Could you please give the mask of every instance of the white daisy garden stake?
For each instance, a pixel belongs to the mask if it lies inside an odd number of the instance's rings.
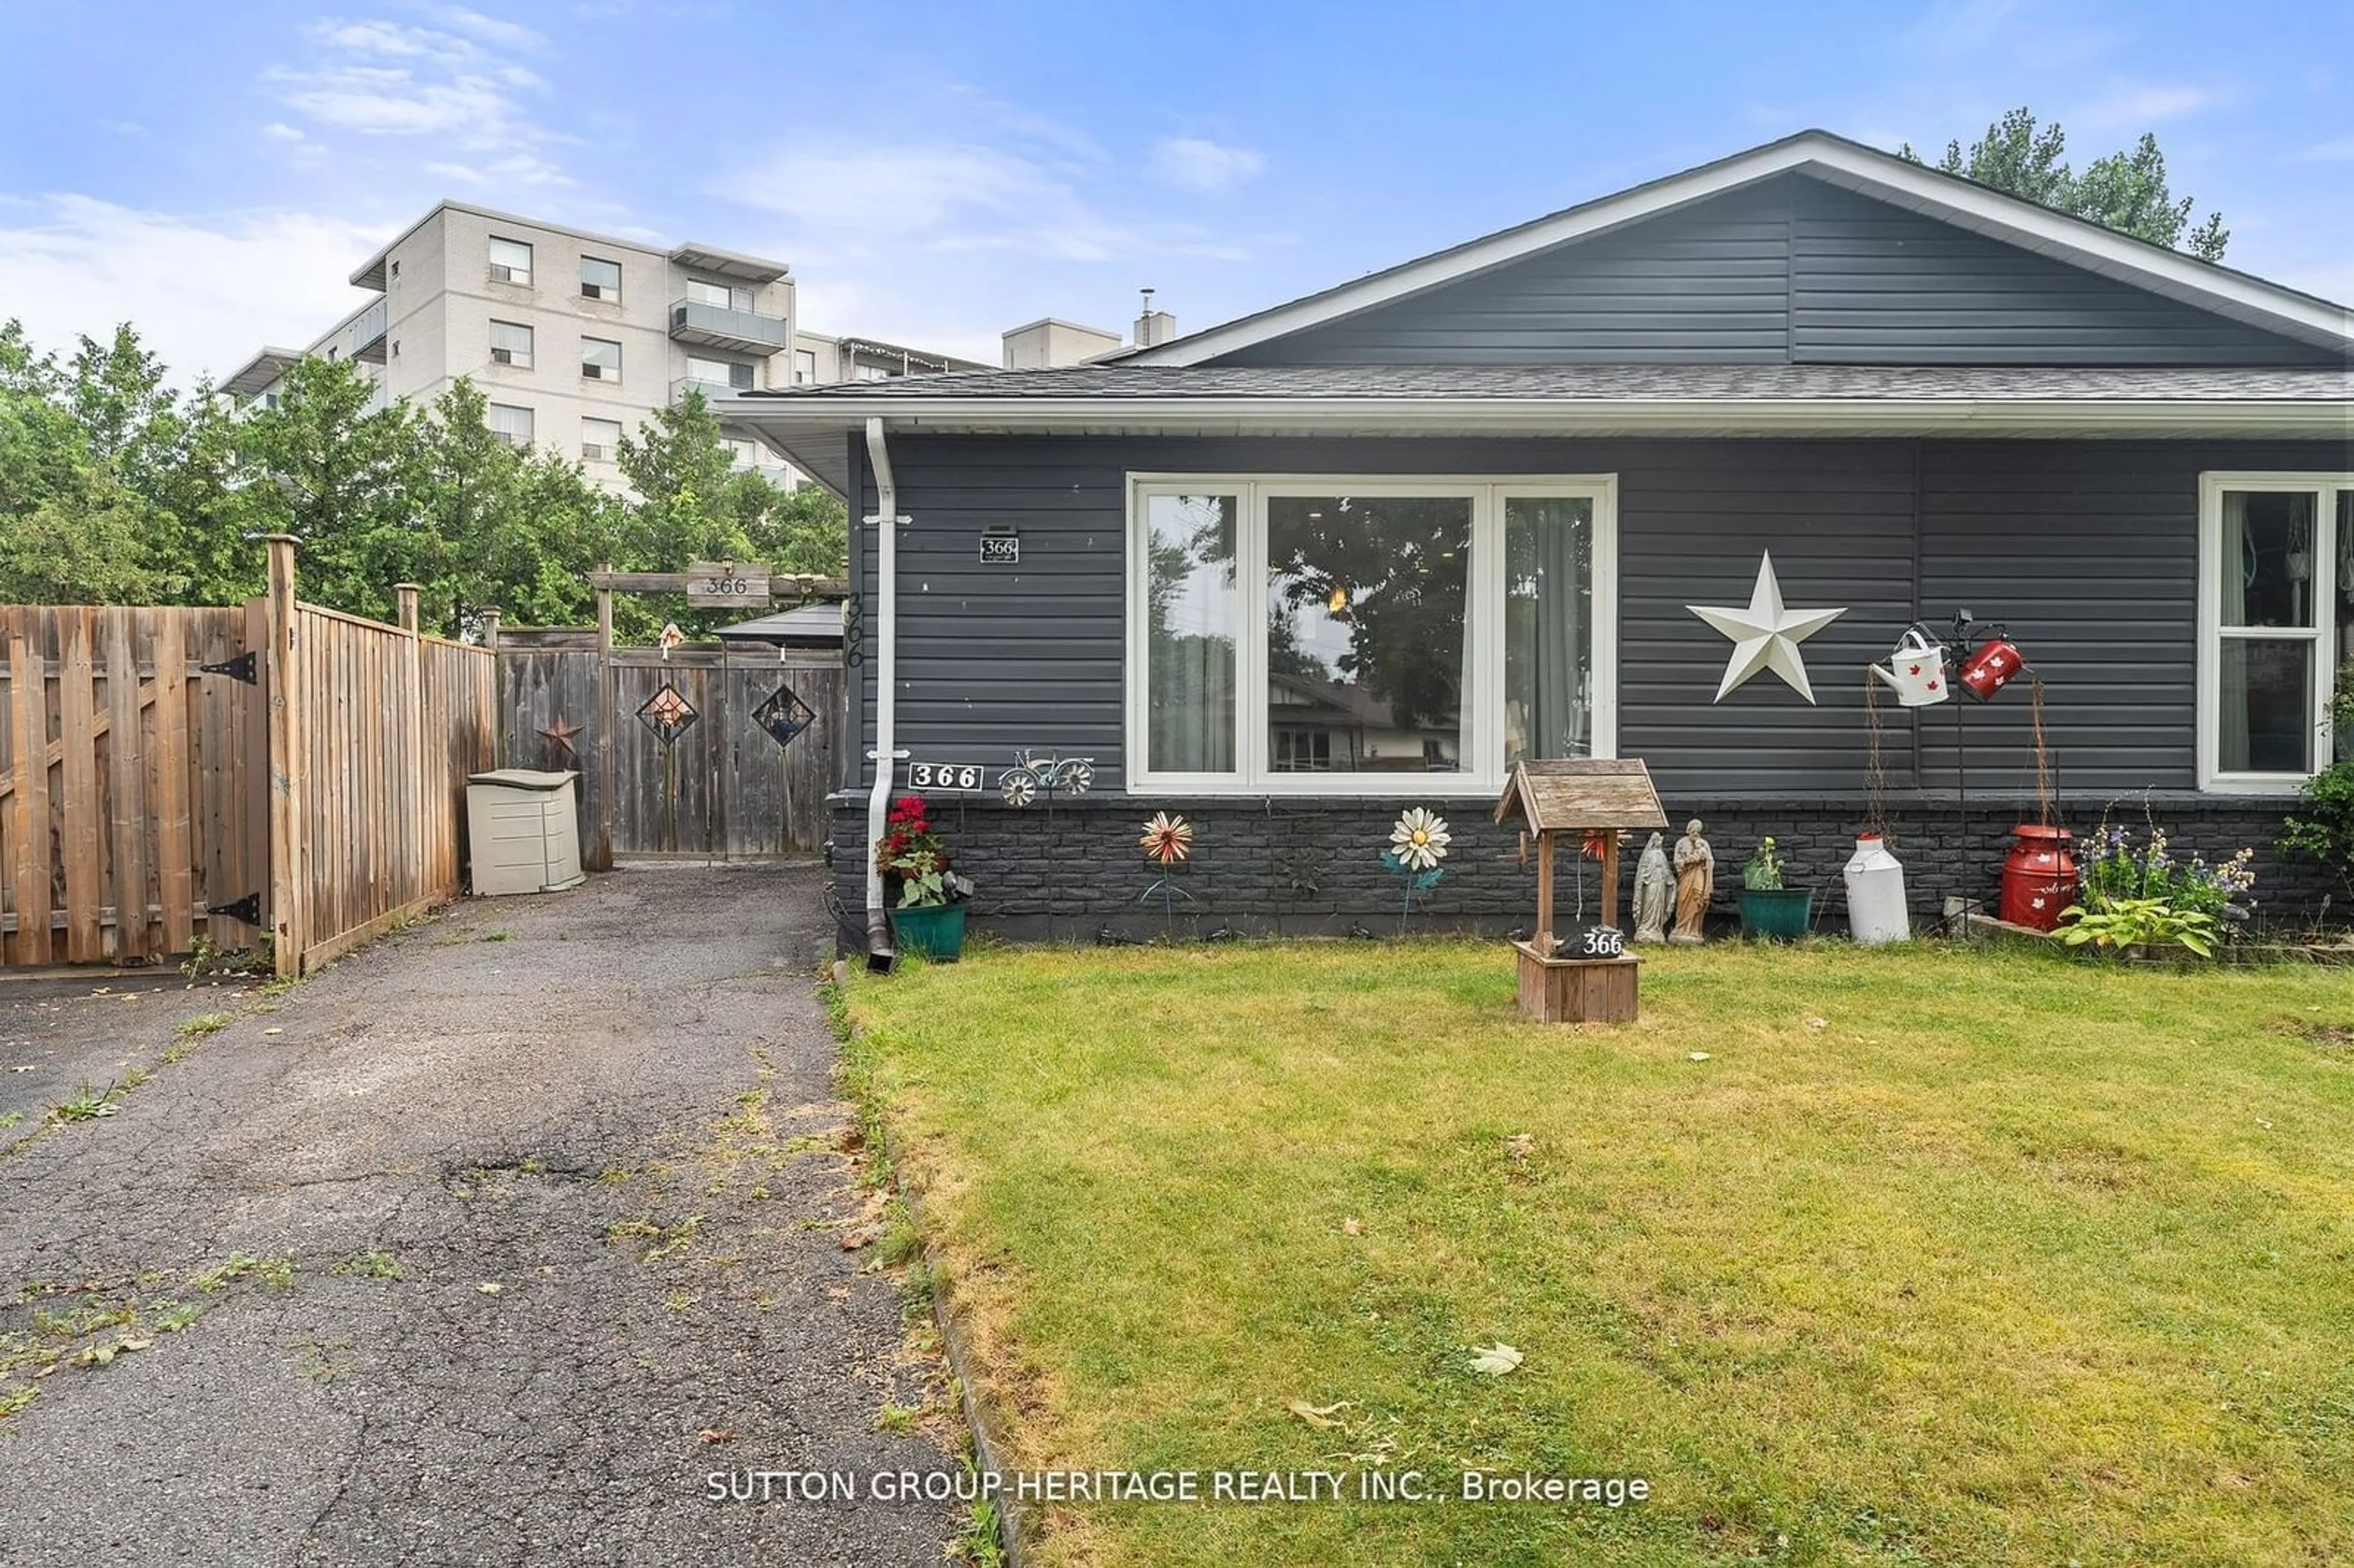
[[[1451,838],[1446,821],[1424,807],[1405,810],[1394,826],[1389,847],[1381,853],[1384,864],[1403,880],[1404,895],[1400,930],[1404,934],[1416,895],[1434,888],[1445,874],[1439,862],[1446,857]]]

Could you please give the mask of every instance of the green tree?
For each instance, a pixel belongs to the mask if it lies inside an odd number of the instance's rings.
[[[849,536],[846,507],[842,500],[812,483],[789,490],[755,471],[740,471],[731,477],[730,499],[755,556],[779,572],[839,577],[846,573]]]
[[[484,609],[495,608],[514,625],[579,624],[593,614],[593,594],[586,574],[621,553],[620,503],[587,480],[579,466],[546,449],[518,450],[496,439],[486,425],[486,399],[462,377],[440,397],[419,426],[414,501],[440,553],[432,576],[417,578],[424,587],[422,614],[426,623],[471,628]]]
[[[2222,260],[2230,237],[2219,211],[2193,228],[2190,220],[2196,198],[2174,198],[2168,185],[2163,156],[2153,135],[2145,132],[2132,150],[2099,157],[2079,175],[2064,161],[2065,133],[2057,122],[2044,126],[2023,106],[2007,112],[1966,153],[1959,140],[1950,141],[1938,166],[1941,170],[2212,262]],[[1924,161],[1908,142],[1900,148],[1900,156],[1916,164]]]
[[[426,580],[447,567],[444,540],[419,503],[421,480],[420,418],[404,402],[371,409],[376,387],[348,363],[308,356],[288,368],[276,407],[251,410],[236,427],[241,481],[252,499],[252,514],[263,531],[292,533],[302,541],[299,568],[304,599],[382,620],[397,614],[395,582]]]
[[[0,600],[41,603],[151,603],[167,598],[175,585],[166,562],[158,558],[147,508],[140,496],[119,482],[77,403],[86,379],[80,359],[74,371],[61,370],[54,355],[37,355],[17,322],[0,326]],[[85,359],[94,347],[84,339]]]

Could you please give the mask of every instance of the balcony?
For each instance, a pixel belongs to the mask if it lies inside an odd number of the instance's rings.
[[[366,307],[352,320],[346,333],[345,358],[380,365],[387,362],[386,341],[388,325],[388,300],[379,298]]]
[[[790,324],[786,318],[682,299],[671,305],[669,336],[677,342],[769,355],[780,352],[790,344]]]
[[[682,402],[690,391],[700,391],[706,402],[715,402],[753,389],[748,387],[737,387],[729,384],[690,376],[677,378],[671,383],[670,402],[673,407]]]

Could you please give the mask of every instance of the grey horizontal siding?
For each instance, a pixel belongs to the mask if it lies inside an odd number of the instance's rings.
[[[1544,252],[1413,297],[1240,352],[1219,362],[1238,365],[1684,362],[1780,363],[1787,354],[1787,203],[1770,182],[1615,232]]]
[[[2119,792],[2194,789],[2198,476],[2207,470],[2341,471],[2354,461],[2347,446],[2200,441],[1925,443],[1923,461],[1922,589],[1925,606],[1942,622],[1961,606],[2008,623],[2012,637],[2045,683],[2045,730],[2063,789]],[[1959,744],[1971,789],[2033,789],[2030,694],[2015,686],[1992,703],[1922,719],[1918,783],[1952,789]]]
[[[2354,465],[2343,443],[2021,442],[936,438],[900,435],[891,448],[911,526],[901,531],[900,741],[920,757],[1005,766],[1022,746],[1097,758],[1101,788],[1123,789],[1124,520],[1128,472],[1617,473],[1620,486],[1620,752],[1648,758],[1665,789],[1693,795],[1775,797],[1863,788],[1867,733],[1864,664],[1882,656],[1918,612],[1942,622],[1960,605],[2004,621],[2048,683],[2047,729],[2070,793],[2191,786],[2197,475],[2205,469],[2336,470]],[[1885,763],[1895,788],[1954,789],[1954,724],[1964,724],[1972,791],[2032,789],[2029,694],[2015,688],[1989,705],[1952,704],[1917,715],[1883,703]],[[1745,605],[1767,548],[1788,604],[1848,611],[1803,647],[1818,702],[1809,707],[1769,673],[1715,702],[1730,644],[1688,612],[1688,604]],[[984,526],[1011,523],[1022,531],[1020,567],[981,567],[976,544]],[[860,758],[872,744],[874,611],[864,615]],[[872,582],[874,532],[862,529],[854,562],[860,588]]]
[[[1795,172],[1232,354],[1216,363],[1238,366],[1675,363],[1863,365],[2328,366],[2346,364],[2345,356]]]
[[[1799,364],[2329,365],[2343,357],[1940,220],[1816,180],[1791,181],[1791,358]]]

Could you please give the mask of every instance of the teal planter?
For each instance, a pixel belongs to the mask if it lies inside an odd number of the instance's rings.
[[[894,909],[888,912],[896,945],[902,949],[918,952],[934,961],[953,962],[960,959],[966,928],[966,906],[960,902],[943,905]]]
[[[1772,939],[1795,939],[1805,935],[1810,924],[1812,889],[1764,890],[1743,888],[1739,897],[1744,936]]]

